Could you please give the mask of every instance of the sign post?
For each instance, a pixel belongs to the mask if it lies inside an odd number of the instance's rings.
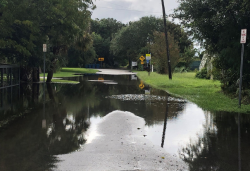
[[[44,83],[45,81],[45,54],[47,51],[47,45],[45,44],[43,44],[43,48],[44,56]]]
[[[242,29],[241,32],[241,38],[240,42],[242,45],[241,56],[241,60],[240,73],[240,77],[239,92],[239,107],[241,107],[241,98],[242,84],[243,64],[244,48],[244,44],[246,43],[247,29]]]
[[[45,113],[45,54],[47,51],[47,45],[45,44],[43,44],[43,48],[44,58],[44,71],[43,69],[44,74],[43,89],[44,93],[43,91],[43,113],[42,128],[45,129],[46,128],[46,124]]]
[[[101,62],[101,69],[102,67],[102,61],[104,61],[104,57],[99,57],[98,60],[99,61]]]
[[[141,61],[141,65],[145,64],[144,63],[145,58],[146,57],[142,56],[139,58]],[[143,71],[143,66],[142,69]]]

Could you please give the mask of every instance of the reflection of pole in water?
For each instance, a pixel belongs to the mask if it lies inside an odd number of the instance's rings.
[[[43,128],[45,129],[46,128],[46,124],[45,113],[45,82],[43,82],[43,114],[42,127]]]
[[[3,107],[4,94],[4,89],[0,89],[1,91],[1,107]]]
[[[88,113],[87,117],[89,124],[90,122],[89,109],[89,102],[88,105]]]
[[[239,167],[239,171],[241,171],[241,138],[240,135],[241,137],[240,124],[240,115],[238,112],[238,153]]]
[[[163,133],[162,138],[162,142],[161,146],[163,149],[164,145],[165,138],[166,128],[167,123],[168,111],[168,95],[166,98],[166,110],[164,122]]]
[[[13,94],[13,87],[11,85],[11,110],[13,110],[13,102],[12,98]]]

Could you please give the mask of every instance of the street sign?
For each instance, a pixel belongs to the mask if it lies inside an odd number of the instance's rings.
[[[137,62],[133,62],[132,60],[132,66],[137,66]]]
[[[141,64],[144,64],[143,60],[142,62],[141,60]]]
[[[98,61],[104,61],[104,58],[98,58]]]
[[[147,63],[149,63],[149,60],[146,60]]]
[[[141,80],[141,84],[140,82],[139,88],[143,89],[145,87],[142,81]]]
[[[148,95],[150,95],[150,90],[145,90],[145,94]]]
[[[131,80],[137,80],[137,76],[135,75],[131,75]]]
[[[151,60],[151,54],[146,54],[146,60]]]
[[[43,52],[47,52],[47,48],[46,44],[43,44]]]
[[[146,60],[145,59],[144,55],[143,57],[142,55],[139,59],[142,61]]]
[[[240,42],[241,44],[245,44],[246,43],[247,29],[242,29],[241,32],[241,38]]]

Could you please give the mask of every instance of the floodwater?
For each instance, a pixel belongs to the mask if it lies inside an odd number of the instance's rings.
[[[169,153],[180,158],[188,164],[190,171],[196,171],[200,170],[209,171],[246,171],[250,170],[250,115],[221,112],[215,113],[203,110],[196,105],[181,99],[172,97],[163,91],[152,88],[144,84],[134,75],[121,76],[99,75],[87,75],[70,78],[81,82],[75,85],[71,84],[26,84],[6,89],[0,89],[0,171],[29,171],[34,170],[38,171],[53,170],[53,166],[58,162],[56,155],[63,154],[67,154],[83,148],[85,143],[90,143],[98,133],[94,130],[105,115],[115,110],[128,111],[145,119],[146,124],[145,129],[145,137],[152,141],[155,145],[163,148]]]

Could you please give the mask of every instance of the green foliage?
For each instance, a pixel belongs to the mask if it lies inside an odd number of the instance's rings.
[[[223,74],[220,78],[224,89],[228,89],[226,88],[237,90],[236,83],[239,77],[241,44],[239,43],[240,37],[240,33],[241,29],[245,29],[250,30],[250,15],[249,11],[250,5],[250,1],[246,0],[239,2],[235,0],[225,0],[221,1],[207,0],[181,0],[180,5],[175,11],[174,17],[180,19],[182,24],[189,30],[190,35],[193,35],[193,38],[199,41],[205,48],[210,54],[214,54],[217,56],[215,60],[214,65],[217,69],[221,70]],[[243,76],[243,87],[248,88],[250,87],[250,70],[247,68],[250,68],[250,59],[249,55],[245,55],[250,53],[250,48],[249,33],[247,36],[247,42],[245,46],[245,50]]]
[[[184,65],[187,69],[189,66],[194,60],[196,52],[196,49],[189,47],[185,47],[184,51],[185,52],[181,54],[181,58],[180,61],[183,62]]]
[[[88,49],[88,44],[91,44],[91,37],[86,32],[89,25],[91,13],[89,9],[94,9],[95,7],[92,2],[92,0],[85,0],[81,1],[75,0],[68,1],[54,0],[35,0],[37,1],[24,0],[20,1],[16,0],[10,0],[1,2],[0,11],[0,25],[1,29],[0,36],[0,57],[2,58],[7,57],[9,62],[22,64],[22,66],[37,67],[43,64],[43,59],[42,44],[46,43],[48,47],[47,59],[46,64],[48,65],[47,70],[56,70],[59,64],[65,65],[65,55],[68,49],[73,46],[78,50],[84,51],[84,50]]]
[[[165,34],[161,32],[154,32],[154,41],[151,46],[150,44],[150,49],[152,52],[152,57],[154,60],[156,64],[156,69],[158,73],[167,74],[168,74],[168,64],[166,48]],[[179,54],[179,50],[178,43],[175,42],[173,36],[169,33],[168,32],[169,51],[170,55],[171,67],[172,72],[177,64],[178,64],[180,56]]]
[[[111,67],[115,66],[115,63],[117,56],[116,56],[111,53],[110,52],[110,43],[114,36],[121,28],[125,26],[125,25],[118,21],[112,18],[106,18],[108,19],[104,19],[98,20],[100,19],[92,20],[91,21],[91,30],[94,43],[93,45],[97,55],[97,57],[104,57],[106,66],[111,66]]]
[[[206,67],[202,69],[200,70],[202,71],[198,71],[195,76],[196,78],[205,79],[210,79],[210,76],[207,71]]]
[[[188,68],[184,67],[186,66],[182,66],[180,67],[176,67],[174,70],[175,73],[179,73],[188,72]]]
[[[157,18],[152,16],[148,17],[142,17],[139,21],[131,22],[125,27],[124,27],[116,34],[114,38],[111,42],[111,52],[121,58],[126,58],[130,60],[136,60],[137,56],[141,53],[145,53],[146,48],[149,43],[154,41],[153,36],[154,38],[153,32],[156,31],[160,32],[164,32],[163,21],[161,18]],[[190,46],[191,42],[188,38],[187,34],[182,30],[180,26],[175,24],[168,21],[167,24],[168,29],[170,33],[174,36],[174,40],[177,42],[180,48],[180,53],[184,52],[184,48]]]

